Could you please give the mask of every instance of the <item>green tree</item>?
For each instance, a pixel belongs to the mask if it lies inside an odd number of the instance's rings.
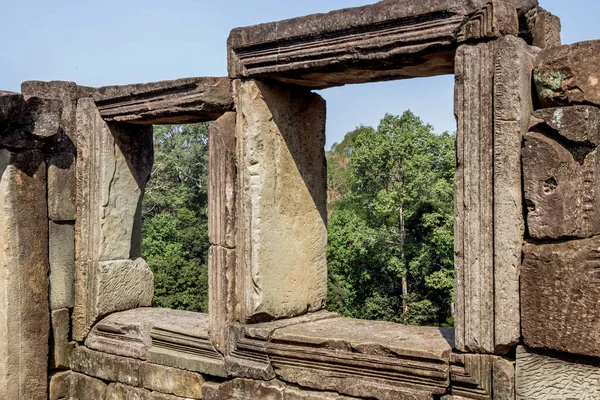
[[[363,318],[392,320],[398,322],[418,324],[443,323],[450,315],[453,281],[453,180],[455,164],[454,151],[454,136],[447,133],[436,135],[430,125],[425,124],[408,110],[401,116],[386,114],[377,129],[361,127],[347,135],[350,144],[341,153],[336,146],[331,152],[337,157],[346,156],[348,168],[344,177],[346,189],[341,200],[336,201],[329,224],[328,258],[330,273],[329,307],[346,315]]]
[[[151,177],[146,189],[142,207],[143,255],[155,276],[155,289],[154,306],[205,312],[208,307],[208,275],[207,258],[209,246],[208,229],[208,123],[186,125],[155,126],[154,133],[155,160]]]

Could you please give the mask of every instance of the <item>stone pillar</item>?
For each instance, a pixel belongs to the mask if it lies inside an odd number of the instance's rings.
[[[101,117],[92,98],[83,98],[78,101],[77,114],[77,136],[78,140],[77,181],[76,260],[75,281],[75,306],[73,316],[73,339],[82,341],[91,327],[99,318],[112,312],[150,305],[153,297],[153,275],[143,259],[139,258],[141,254],[141,206],[144,189],[150,175],[153,158],[152,127],[144,125],[107,124]]]
[[[456,349],[467,352],[505,354],[520,340],[519,279],[524,231],[521,170],[521,144],[532,111],[531,74],[535,51],[521,39],[511,36],[506,36],[494,42],[460,46],[457,52],[455,68],[455,112],[458,124],[457,139],[457,171],[455,183],[455,320]]]
[[[49,337],[48,276],[48,229],[46,199],[46,168],[42,152],[38,150],[11,151],[0,148],[0,396],[4,399],[23,399],[34,400],[47,398],[48,343]]]
[[[209,237],[211,245],[209,256],[209,330],[212,343],[222,354],[227,351],[228,324],[237,320],[237,306],[235,282],[235,205],[237,184],[236,145],[236,112],[228,112],[218,119],[209,127]]]
[[[327,243],[326,216],[326,164],[324,151],[325,137],[325,103],[322,98],[306,89],[251,80],[245,81],[234,81],[234,96],[237,112],[236,130],[239,172],[239,194],[237,214],[238,295],[240,303],[240,321],[255,322],[296,316],[322,308],[326,297],[327,281],[326,247]]]

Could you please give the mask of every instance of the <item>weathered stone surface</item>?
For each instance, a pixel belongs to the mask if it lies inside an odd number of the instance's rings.
[[[50,376],[49,383],[49,400],[56,400],[71,399],[71,371],[62,371],[54,374]]]
[[[493,162],[494,211],[493,215],[494,231],[494,273],[493,277],[494,309],[494,339],[495,353],[507,353],[520,340],[519,279],[524,228],[521,168],[521,149],[522,137],[527,131],[530,116],[533,109],[531,75],[536,51],[521,39],[513,36],[507,36],[495,42],[495,60],[493,98],[494,103]]]
[[[457,134],[457,171],[455,177],[455,215],[454,222],[455,274],[455,323],[456,349],[465,352],[494,352],[494,254],[493,193],[494,195],[493,125],[494,43],[483,43],[475,46],[463,45],[457,50],[455,69],[455,113],[458,125]]]
[[[596,67],[600,61],[600,41],[587,41],[569,45],[544,49],[536,59],[534,73],[534,81],[539,99],[543,107],[552,107],[568,105],[587,104],[600,105],[600,70]]]
[[[79,347],[74,351],[72,366],[73,370],[108,381],[121,383],[132,386],[148,389],[162,393],[185,397],[201,398],[201,389],[204,379],[202,375],[192,372],[124,357],[107,354],[90,350],[84,347]]]
[[[235,205],[237,180],[236,143],[236,112],[228,112],[212,124],[209,129],[209,199],[209,237],[211,244],[229,248],[235,248]]]
[[[151,330],[152,346],[149,351],[147,358],[149,362],[178,368],[210,375],[224,377],[226,376],[223,356],[218,352],[210,341],[208,332],[209,322],[209,317],[205,314],[184,311],[172,310],[169,317],[155,323]]]
[[[62,110],[60,124],[63,132],[59,132],[59,137],[54,147],[63,150],[71,149],[74,154],[76,139],[76,119],[77,97],[77,86],[74,82],[60,81],[52,81],[48,82],[36,81],[26,81],[21,84],[21,92],[25,95],[36,96],[42,98],[61,100],[62,104]]]
[[[56,223],[49,220],[49,257],[50,273],[49,277],[50,307],[53,311],[64,308],[72,308],[74,304],[74,281],[75,259],[75,248],[74,225],[69,223]]]
[[[229,324],[237,320],[238,314],[237,298],[235,285],[236,263],[236,253],[235,249],[227,249],[220,246],[214,245],[209,248],[209,315],[210,319],[209,334],[211,341],[217,350],[222,354],[227,355],[229,348]]]
[[[519,346],[517,350],[516,373],[516,400],[574,399],[589,400],[600,398],[600,364],[595,360],[576,358],[556,358],[530,352],[524,346]]]
[[[600,357],[600,311],[597,305],[600,294],[599,280],[600,254],[600,236],[589,239],[570,241],[552,244],[527,244],[524,249],[524,258],[521,282],[522,286],[522,314],[523,336],[526,344],[531,347],[552,349],[558,351]]]
[[[508,35],[519,36],[519,23],[517,11],[513,4],[505,1],[498,1],[492,0],[482,8],[472,15],[468,21],[461,28],[457,36],[458,42],[463,42],[480,39],[485,37],[490,38],[496,38]]]
[[[493,400],[515,400],[515,365],[514,361],[509,361],[500,357],[494,357],[493,362]]]
[[[320,392],[295,388],[289,386],[282,382],[274,380],[270,381],[264,381],[244,379],[235,379],[221,384],[211,383],[205,384],[203,391],[203,400],[249,400],[253,399],[270,400],[350,400],[354,398],[344,396],[331,392]]]
[[[497,36],[506,33],[513,34],[517,8],[523,14],[538,4],[536,0],[511,0],[507,2],[493,2],[494,6],[489,6],[487,0],[476,0],[467,2],[460,0],[425,0],[416,2],[411,0],[384,0],[368,6],[338,10],[325,14],[318,14],[248,27],[233,29],[228,40],[229,76],[235,78],[248,77],[267,78],[314,88],[322,88],[352,83],[429,76],[452,73],[456,48],[459,37],[475,40],[485,36]],[[489,11],[498,8],[504,10],[509,3],[513,6],[512,16],[508,17],[503,12],[501,19]],[[469,25],[468,30],[461,29],[465,24]],[[477,16],[472,15],[483,9]]]
[[[71,359],[71,367],[73,371],[77,372],[111,382],[118,382],[133,386],[139,387],[143,386],[140,372],[144,364],[143,361],[112,355],[90,350],[85,347],[80,346],[73,351]]]
[[[294,316],[322,308],[326,297],[327,281],[326,248],[327,241],[326,220],[326,164],[324,152],[325,103],[321,97],[303,89],[250,81],[235,81],[235,97],[237,112],[236,132],[238,145],[239,181],[237,262],[240,267],[236,283],[240,303],[240,321],[261,321]]]
[[[85,343],[88,348],[106,353],[145,360],[147,357],[147,353],[151,345],[150,331],[155,324],[164,320],[170,320],[169,316],[177,311],[168,309],[158,308],[139,308],[111,314],[96,324],[86,339]]]
[[[532,124],[541,123],[545,124],[561,136],[569,141],[575,142],[582,145],[591,145],[596,146],[600,145],[600,109],[596,107],[583,105],[581,106],[576,106],[552,108],[540,109],[533,112]]]
[[[105,400],[185,400],[200,399],[200,397],[192,397],[185,398],[152,391],[140,388],[137,388],[117,383],[115,384],[110,384],[106,393]]]
[[[48,165],[48,216],[51,220],[59,222],[70,221],[75,221],[76,217],[76,165],[75,156],[69,153],[50,154]]]
[[[406,326],[387,322],[346,319],[337,317],[279,327],[271,327],[279,321],[251,326],[252,331],[239,334],[232,356],[239,360],[260,361],[273,370],[275,375],[281,379],[312,389],[333,391],[351,396],[384,399],[411,399],[430,398],[435,394],[444,394],[449,384],[449,360],[453,340],[451,331],[445,331],[438,328]],[[238,372],[247,372],[238,366]],[[356,372],[368,370],[368,374]]]
[[[560,18],[548,12],[539,6],[532,31],[533,39],[532,45],[542,49],[547,48],[561,46],[561,23]]]
[[[96,269],[96,289],[98,294],[95,313],[96,317],[101,317],[115,311],[121,311],[141,307],[150,306],[154,295],[153,280],[153,275],[149,267],[143,259],[139,258],[136,260],[127,260],[99,262],[94,268]]]
[[[71,354],[75,347],[75,343],[69,341],[70,324],[70,314],[68,309],[58,310],[52,311],[51,317],[52,331],[52,341],[50,361],[50,368],[55,369],[69,369]]]
[[[62,103],[57,100],[46,99],[18,94],[0,95],[0,146],[16,149],[35,149],[50,148],[59,134],[60,121],[62,109]]]
[[[82,374],[72,373],[71,380],[71,400],[89,400],[104,399],[108,389],[108,385],[100,380]]]
[[[50,324],[48,297],[48,227],[46,201],[46,168],[42,153],[38,151],[27,151],[13,152],[0,148],[0,339],[0,393],[8,399],[47,399],[48,348]]]
[[[119,86],[109,86],[97,88],[79,87],[79,93],[80,97],[93,97],[102,117],[107,121],[147,124],[181,124],[215,120],[226,112],[233,110],[233,101],[230,89],[230,81],[226,78],[200,77],[202,78],[186,78],[177,80]]]
[[[135,299],[133,293],[148,295],[151,291],[151,273],[142,265],[143,261],[129,261],[132,271],[125,271],[126,259],[136,259],[141,254],[141,207],[143,192],[150,175],[153,158],[152,127],[123,124],[108,124],[103,121],[92,98],[79,99],[77,114],[78,147],[77,170],[77,204],[76,243],[75,304],[73,319],[73,337],[77,340],[82,340],[98,317],[106,313],[150,304],[146,297]],[[126,284],[119,284],[114,278],[131,278]],[[101,264],[101,261],[121,260],[114,263]],[[114,290],[107,295],[97,290]]]
[[[598,188],[599,158],[595,147],[566,143],[567,148],[543,133],[530,132],[525,135],[523,150],[524,195],[527,203],[527,219],[529,236],[538,239],[552,239],[576,237],[583,238],[600,233],[600,192]]]

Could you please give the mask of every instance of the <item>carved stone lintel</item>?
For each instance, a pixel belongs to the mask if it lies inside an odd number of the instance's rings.
[[[466,2],[462,0],[433,0],[413,1],[384,0],[368,6],[338,10],[325,14],[317,14],[293,19],[234,29],[228,39],[229,76],[233,78],[266,78],[313,88],[323,88],[347,84],[396,79],[430,76],[453,73],[454,57],[458,41],[471,41],[483,38],[518,34],[517,8],[523,13],[537,5],[537,1],[523,0],[494,1],[488,6],[488,0],[478,0]],[[470,16],[470,21],[461,29]]]
[[[119,86],[110,86],[95,88],[79,87],[79,97],[93,97],[103,119],[109,121],[143,124],[181,124],[214,120],[220,117],[224,113],[233,109],[233,100],[231,95],[229,79],[225,78],[186,78],[177,80]]]

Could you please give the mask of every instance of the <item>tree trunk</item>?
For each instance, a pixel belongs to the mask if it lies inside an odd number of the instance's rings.
[[[401,263],[405,269],[404,273],[402,277],[402,293],[403,298],[402,300],[403,318],[405,321],[407,314],[408,310],[407,297],[408,293],[407,272],[406,266],[405,247],[405,228],[403,211],[403,203],[400,206],[400,234],[401,256]]]

